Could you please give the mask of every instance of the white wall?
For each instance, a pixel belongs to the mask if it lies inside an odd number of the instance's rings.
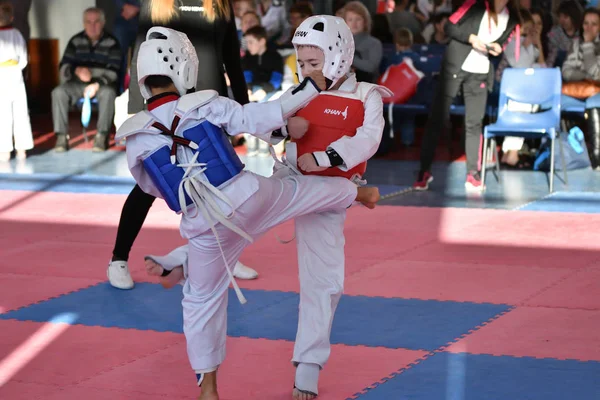
[[[95,6],[96,0],[33,0],[31,9],[29,15],[29,22],[31,29],[31,39],[59,39],[60,58],[61,57],[70,38],[83,29],[83,11],[89,7]]]

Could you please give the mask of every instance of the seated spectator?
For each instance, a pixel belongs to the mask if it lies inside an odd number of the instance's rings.
[[[411,60],[414,66],[418,69],[420,60],[420,55],[412,50],[413,40],[412,32],[407,28],[401,28],[395,32],[394,39],[396,48],[396,52],[390,59],[390,63],[386,68],[392,65],[401,64],[406,57]],[[406,146],[410,146],[414,143],[415,129],[415,116],[407,114],[409,115],[403,115],[399,122],[400,135],[402,144]],[[395,119],[394,122],[398,122]]]
[[[422,33],[422,36],[427,44],[446,44],[449,42],[449,38],[445,32],[445,26],[447,21],[450,16],[450,13],[440,13],[435,15],[431,18],[430,22],[425,28]]]
[[[241,58],[245,55],[247,50],[247,46],[246,39],[244,35],[251,28],[257,26],[261,26],[261,19],[259,15],[254,11],[248,11],[242,16],[241,23],[241,28],[242,36],[240,41],[241,51]]]
[[[390,64],[399,64],[403,62],[404,58],[410,58],[415,66],[416,67],[418,66],[420,59],[420,55],[412,50],[413,42],[413,37],[412,33],[409,29],[405,28],[401,28],[395,32],[394,39],[395,46],[396,48],[396,52],[390,60]]]
[[[248,50],[242,61],[242,65],[249,90],[248,91],[250,101],[261,102],[267,101],[280,90],[283,78],[283,60],[279,53],[267,45],[267,32],[265,28],[261,26],[256,26],[249,29],[245,34]],[[246,140],[248,152],[248,156],[254,156],[257,152],[262,156],[269,156],[268,145],[262,141],[259,145],[259,140],[252,136],[247,135]]]
[[[422,29],[422,24],[417,18],[415,14],[408,10],[409,0],[398,0],[395,4],[395,8],[393,12],[387,14],[391,32],[393,33],[402,28],[407,28],[412,32],[413,36],[419,34]]]
[[[370,82],[374,83],[378,79],[380,65],[383,55],[382,43],[377,39],[370,35],[371,27],[371,17],[366,7],[360,1],[350,1],[343,9],[343,18],[348,25],[354,36],[355,46],[355,54],[352,66],[356,75],[358,81]]]
[[[114,107],[118,84],[119,70],[121,63],[121,52],[119,44],[116,38],[104,30],[105,22],[105,15],[101,9],[92,7],[84,11],[84,30],[78,33],[69,40],[60,65],[60,75],[64,82],[52,91],[52,111],[54,130],[57,137],[55,151],[60,152],[68,151],[69,145],[68,141],[69,137],[68,116],[69,108],[86,94],[91,98],[97,98],[99,115],[97,125],[97,132],[93,147],[93,151],[105,151],[108,146],[108,138],[113,123]]]
[[[247,84],[249,88],[249,93],[250,101],[255,101],[259,102],[266,101],[273,94],[280,89],[283,77],[283,62],[282,58],[277,51],[267,46],[267,36],[266,29],[261,26],[256,26],[248,30],[245,35],[248,47],[248,52],[242,60],[242,63]]]
[[[271,43],[275,43],[285,31],[287,26],[286,9],[284,0],[257,0],[257,12],[261,19],[261,23],[265,28],[267,32],[267,40]]]
[[[582,6],[575,0],[567,0],[560,3],[557,11],[559,24],[553,28],[548,34],[548,42],[549,50],[546,59],[548,66],[552,67],[557,66],[561,66],[563,61],[573,42],[574,38],[579,37],[582,20]]]
[[[442,13],[448,13],[452,12],[452,0],[417,0],[416,5],[416,12],[419,17],[424,23],[430,20],[431,17],[437,14]]]
[[[291,42],[292,41],[293,35],[299,25],[308,17],[313,15],[313,11],[312,4],[306,1],[302,1],[291,5],[289,13],[289,26],[285,33],[281,37],[277,42],[277,46],[281,49],[293,49],[294,48]]]
[[[233,0],[233,6],[234,14],[235,18],[236,28],[238,32],[238,39],[241,40],[243,35],[242,26],[242,17],[248,12],[256,12],[256,4],[254,0]]]
[[[566,82],[573,82],[591,80],[596,82],[600,81],[600,13],[599,9],[590,8],[585,11],[583,19],[583,29],[582,36],[574,39],[571,49],[562,67],[563,84]],[[592,166],[595,170],[600,170],[600,92],[585,99],[579,100],[569,96],[563,95],[561,100],[561,104],[563,108],[573,104],[578,105],[584,102],[588,126],[588,133],[591,137],[592,147],[592,151],[590,155]]]
[[[496,81],[500,82],[504,69],[508,67],[517,68],[530,68],[545,67],[544,55],[541,40],[541,32],[536,30],[531,13],[525,9],[520,10],[522,20],[520,56],[517,61],[515,53],[516,40],[513,40],[508,43],[496,72]],[[508,167],[520,169],[532,167],[529,163],[520,160],[519,153],[524,143],[523,137],[505,137],[502,146],[503,155],[501,161],[502,164]],[[519,107],[519,111],[534,112],[539,109],[539,105],[530,105],[516,104],[512,107]]]

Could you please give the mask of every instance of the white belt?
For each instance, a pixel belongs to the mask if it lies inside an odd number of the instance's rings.
[[[252,237],[228,220],[233,217],[235,210],[229,216],[225,215],[217,203],[210,195],[211,193],[226,204],[233,210],[233,207],[230,201],[220,190],[213,186],[210,182],[195,178],[206,170],[207,163],[198,163],[197,158],[200,152],[196,152],[189,163],[178,164],[179,167],[187,168],[179,185],[178,194],[181,210],[187,217],[189,212],[186,202],[185,194],[188,194],[196,208],[196,213],[190,217],[194,218],[197,214],[199,208],[205,220],[210,223],[212,231],[216,239],[229,277],[239,301],[242,305],[247,302],[236,281],[224,253],[215,225],[215,220],[252,243],[253,241]],[[200,167],[200,168],[192,174],[195,167]]]

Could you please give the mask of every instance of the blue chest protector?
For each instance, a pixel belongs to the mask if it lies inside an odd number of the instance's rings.
[[[201,123],[184,131],[182,137],[173,135],[179,120],[176,116],[171,131],[158,122],[152,125],[159,129],[162,134],[169,136],[174,140],[171,147],[166,145],[159,148],[143,160],[143,164],[146,171],[171,209],[178,213],[182,212],[179,196],[179,188],[185,173],[185,168],[177,165],[176,154],[177,146],[182,145],[190,148],[199,153],[195,162],[205,164],[204,174],[212,186],[218,188],[239,174],[243,170],[244,165],[237,155],[225,132],[220,128],[207,121]],[[185,192],[185,198],[187,207],[193,203],[189,195]]]

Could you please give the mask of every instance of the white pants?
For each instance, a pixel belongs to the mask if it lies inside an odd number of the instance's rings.
[[[225,357],[225,349],[227,326],[227,289],[230,283],[216,238],[210,230],[189,240],[188,277],[183,289],[184,297],[183,301],[184,331],[187,342],[188,355],[192,368],[197,371],[209,370],[221,364]],[[270,229],[286,221],[306,215],[336,210],[341,213],[354,202],[357,192],[357,186],[345,178],[315,177],[279,174],[270,178],[258,176],[259,190],[237,209],[230,221],[254,238],[258,238]],[[230,266],[235,265],[243,250],[250,243],[237,234],[219,223],[216,227],[226,260]]]
[[[28,150],[34,147],[32,132],[28,110],[27,97],[24,82],[18,83],[8,83],[4,85],[0,94],[0,152],[11,152],[13,149],[20,150]],[[13,147],[13,134],[14,136],[14,148]],[[0,71],[0,77],[4,76]],[[3,79],[0,82],[5,83]]]
[[[346,215],[346,209],[314,213],[298,217],[295,221],[295,229],[298,253],[300,293],[299,322],[292,360],[294,364],[301,363],[314,363],[324,367],[330,355],[330,339],[331,329],[335,312],[343,291],[345,263],[344,247],[345,243],[344,226]]]

